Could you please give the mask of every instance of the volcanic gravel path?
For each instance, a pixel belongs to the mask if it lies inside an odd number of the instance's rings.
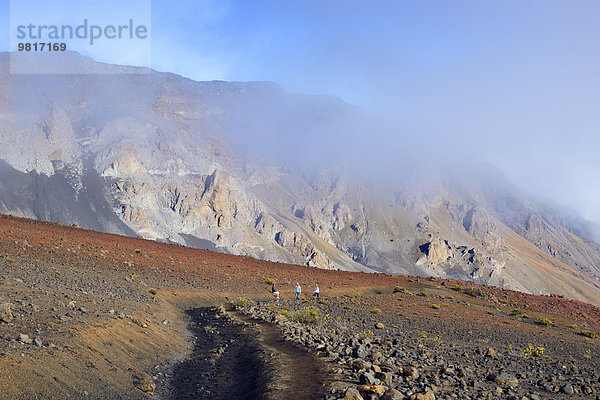
[[[307,399],[322,398],[325,393],[324,363],[311,354],[282,339],[280,330],[270,324],[251,319],[247,316],[235,313],[228,313],[221,307],[215,308],[197,308],[189,311],[189,328],[193,336],[194,344],[191,355],[184,361],[173,367],[169,394],[162,397],[173,399],[218,399],[222,398],[241,399]]]

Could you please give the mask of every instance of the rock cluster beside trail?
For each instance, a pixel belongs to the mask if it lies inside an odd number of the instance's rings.
[[[244,301],[237,304],[238,310],[254,318],[279,325],[286,340],[294,342],[316,353],[329,364],[334,382],[327,399],[370,400],[414,399],[419,400],[450,399],[507,399],[524,400],[580,398],[600,399],[600,373],[593,364],[568,362],[568,354],[562,354],[565,358],[548,357],[526,358],[522,352],[495,349],[490,345],[511,347],[505,341],[510,339],[499,334],[495,337],[490,333],[491,343],[469,342],[440,322],[415,319],[411,323],[395,315],[374,313],[362,304],[350,306],[351,298],[344,297],[307,301],[286,300],[256,303]],[[443,340],[423,331],[436,328],[448,330]]]

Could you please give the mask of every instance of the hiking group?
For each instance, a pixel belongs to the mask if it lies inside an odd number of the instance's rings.
[[[294,291],[296,300],[297,299],[299,299],[302,291],[302,289],[299,283],[300,282],[297,282],[295,287],[295,291]],[[273,284],[271,290],[273,295],[276,299],[280,299],[280,294],[275,285],[276,284]],[[316,283],[315,288],[313,294],[314,297],[319,298],[320,294],[320,289],[318,285]]]

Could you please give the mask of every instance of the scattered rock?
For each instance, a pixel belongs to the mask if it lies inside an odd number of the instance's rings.
[[[435,395],[432,391],[428,390],[427,392],[415,394],[409,397],[409,399],[414,400],[434,400],[436,399]]]
[[[490,358],[495,358],[496,356],[496,352],[493,348],[489,347],[486,352],[485,355],[485,357]]]
[[[26,344],[31,344],[33,343],[33,339],[31,339],[28,335],[24,334],[20,333],[22,334],[19,334],[19,341]]]
[[[133,380],[134,378],[134,386],[140,390],[148,394],[153,394],[156,388],[156,384],[154,382],[153,377],[149,374],[144,372],[136,371],[135,370]]]
[[[383,323],[379,322],[375,324],[375,328],[378,329],[384,329],[385,327],[385,325]]]
[[[359,380],[362,386],[363,385],[371,385],[375,384],[375,378],[371,373],[367,372],[361,374]]]
[[[13,306],[11,303],[2,303],[4,304],[0,304],[0,321],[7,323],[9,323],[12,321],[13,317],[11,310]]]
[[[364,399],[360,393],[356,388],[348,388],[346,391],[346,392],[343,399],[346,400],[364,400]]]
[[[381,385],[361,385],[357,388],[363,397],[364,397],[370,398],[372,393],[378,396],[379,396],[383,395],[386,391],[385,387]]]
[[[574,394],[574,389],[572,385],[570,384],[565,384],[560,387],[560,392],[565,394],[570,395]]]
[[[392,382],[392,376],[390,373],[386,372],[375,372],[375,378],[380,380],[383,384],[390,386],[391,386]]]
[[[418,378],[419,374],[418,370],[415,368],[411,366],[406,366],[401,369],[401,373],[404,378],[409,379],[409,380]]]
[[[487,380],[492,381],[501,385],[509,386],[514,387],[518,386],[519,381],[518,380],[514,375],[509,374],[505,372],[502,372],[498,373],[493,373],[488,375]]]
[[[392,389],[388,389],[380,399],[381,400],[403,400],[407,397],[402,394],[402,393],[395,389],[391,388]]]

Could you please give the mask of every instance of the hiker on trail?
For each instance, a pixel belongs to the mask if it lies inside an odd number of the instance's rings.
[[[299,299],[301,292],[301,287],[299,283],[297,283],[295,289],[295,295],[296,299]]]
[[[272,293],[278,300],[279,298],[279,292],[276,288],[274,283],[272,286]]]
[[[319,297],[320,290],[318,284],[316,284],[315,287],[313,295],[314,296],[318,299]]]

